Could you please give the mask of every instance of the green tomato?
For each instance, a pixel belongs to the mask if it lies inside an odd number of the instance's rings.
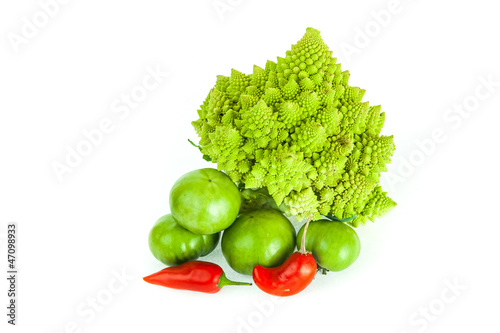
[[[193,233],[180,226],[170,213],[160,218],[153,227],[149,234],[149,246],[152,253],[156,259],[167,265],[178,265],[185,262],[198,259],[201,256],[207,255],[214,250],[218,243],[220,237],[220,233],[208,235],[201,235]]]
[[[241,203],[241,199],[239,191],[236,186],[226,174],[211,168],[206,168],[188,172],[176,181],[171,190],[170,195],[170,203],[171,213],[180,225],[192,232],[199,234],[213,234],[225,229],[231,225],[237,217]]]
[[[350,227],[344,223],[326,220],[310,221],[306,236],[306,240],[305,244],[306,250],[311,251],[317,262],[320,266],[331,271],[340,271],[345,269],[351,265],[358,257],[360,252],[360,241],[356,232]],[[305,224],[300,230],[297,236],[297,248],[300,248],[303,232]]]
[[[228,263],[234,270],[240,273],[251,275],[254,267],[257,265],[261,265],[265,267],[274,267],[283,263],[287,257],[291,255],[294,250],[295,244],[295,231],[293,226],[290,221],[279,212],[275,210],[258,210],[252,212],[241,214],[233,224],[227,229],[223,233],[221,244],[222,252]]]

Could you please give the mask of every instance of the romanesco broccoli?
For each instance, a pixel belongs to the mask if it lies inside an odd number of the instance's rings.
[[[371,106],[362,100],[365,90],[348,85],[349,71],[343,71],[323,41],[318,30],[308,28],[303,38],[275,62],[267,61],[265,68],[254,66],[253,73],[248,75],[233,69],[229,77],[218,75],[215,85],[198,111],[199,119],[191,122],[200,138],[200,151],[209,157],[239,185],[247,207],[263,206],[278,208],[288,215],[293,215],[300,220],[312,214],[316,220],[322,215],[333,215],[341,219],[357,215],[350,223],[356,226],[385,214],[396,205],[378,185],[381,172],[385,171],[395,148],[392,136],[379,135],[386,119],[379,106]]]

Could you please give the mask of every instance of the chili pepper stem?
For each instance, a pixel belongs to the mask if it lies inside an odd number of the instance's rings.
[[[222,274],[219,279],[218,287],[221,288],[227,285],[252,285],[252,283],[242,282],[233,281],[226,278],[225,273],[222,273]]]
[[[304,231],[302,237],[301,243],[301,247],[299,251],[300,253],[305,254],[309,253],[309,251],[306,251],[305,245],[306,233],[310,222],[313,216],[312,212],[309,216],[304,228]]]

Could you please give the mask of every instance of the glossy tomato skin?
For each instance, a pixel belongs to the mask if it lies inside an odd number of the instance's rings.
[[[272,268],[266,268],[259,265],[255,266],[253,270],[253,279],[255,283],[260,289],[269,294],[277,296],[289,296],[297,294],[306,288],[313,280],[317,270],[317,265],[314,257],[309,253],[294,252],[282,265]]]
[[[251,275],[254,267],[260,265],[267,267],[274,267],[282,264],[293,251],[295,246],[295,231],[290,221],[281,213],[275,210],[258,210],[252,212],[241,214],[233,224],[229,228],[225,230],[222,237],[221,246],[223,254],[230,266],[236,271],[243,274]]]
[[[200,257],[207,255],[214,250],[218,243],[220,237],[220,233],[205,235],[201,235],[193,233],[180,226],[171,214],[167,214],[159,219],[150,231],[148,240],[150,250],[156,259],[169,266],[181,264],[185,262],[198,259]]]
[[[345,223],[327,220],[319,220],[310,222],[306,236],[305,249],[311,251],[316,260],[318,265],[331,271],[340,271],[345,269],[355,262],[359,255],[360,251],[360,241],[356,232]],[[300,247],[304,225],[299,231],[296,242],[299,249]]]
[[[237,217],[241,203],[240,191],[227,175],[215,169],[207,168],[192,171],[184,175],[176,181],[171,190],[170,195],[170,206],[172,214],[179,224],[191,232],[199,234],[213,234],[225,229],[231,225]]]

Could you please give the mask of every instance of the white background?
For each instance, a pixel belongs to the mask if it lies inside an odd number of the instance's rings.
[[[498,265],[500,221],[498,214],[498,137],[500,92],[498,8],[492,0],[460,1],[401,0],[395,11],[389,0],[363,1],[306,1],[220,0],[226,11],[217,11],[213,1],[68,1],[35,32],[16,47],[13,35],[23,39],[23,27],[36,16],[43,23],[40,4],[36,0],[2,1],[0,8],[0,186],[1,270],[6,271],[6,223],[18,222],[18,326],[6,325],[7,285],[3,277],[0,284],[1,326],[11,332],[238,332],[418,332],[497,332],[500,294]],[[301,38],[307,26],[316,27],[340,63],[352,73],[350,83],[368,90],[364,98],[374,105],[381,104],[387,119],[383,134],[395,134],[397,152],[382,185],[399,204],[392,214],[358,229],[363,249],[357,262],[344,272],[317,277],[305,292],[276,304],[256,287],[227,287],[215,295],[169,290],[144,283],[140,278],[164,267],[149,252],[146,239],[150,228],[161,215],[168,213],[169,189],[179,176],[194,169],[210,166],[186,140],[197,138],[189,122],[197,118],[196,111],[219,74],[229,75],[231,67],[249,74],[254,63],[264,67],[267,59],[275,60]],[[68,147],[73,149],[85,139],[83,132],[97,128],[103,119],[110,119],[114,127],[86,157],[59,180],[53,168],[53,162],[65,163]],[[113,104],[141,84],[150,68],[170,73],[129,115],[113,112]],[[226,266],[219,248],[207,258],[222,265],[231,279],[249,281]],[[394,10],[381,27],[372,14]],[[441,129],[446,139],[429,144],[433,132]],[[453,110],[454,104],[465,109],[463,116]],[[488,87],[481,82],[488,79],[497,83]],[[97,297],[96,311],[88,305]],[[360,32],[369,29],[369,36],[363,39]],[[122,283],[114,276],[125,273]],[[460,285],[452,291],[449,284]]]

